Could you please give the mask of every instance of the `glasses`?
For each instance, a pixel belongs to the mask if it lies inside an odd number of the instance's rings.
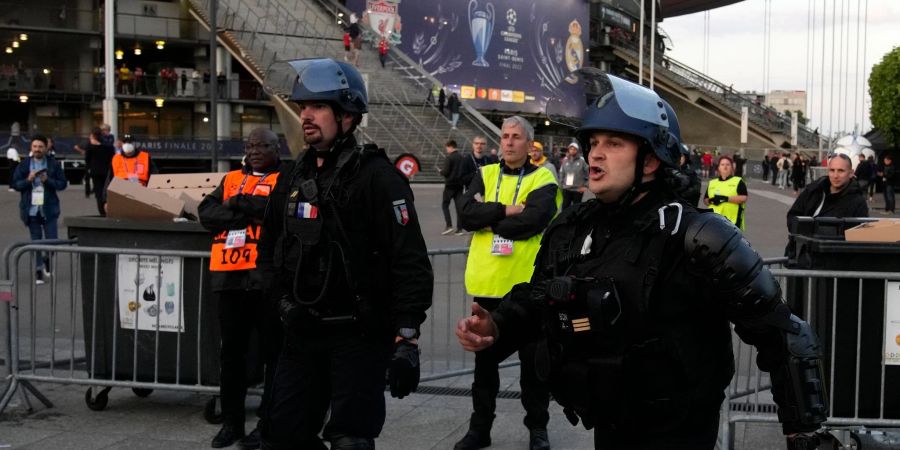
[[[828,155],[827,159],[830,160],[837,157],[843,159],[847,161],[851,161],[850,157],[848,155],[841,153],[832,153]]]

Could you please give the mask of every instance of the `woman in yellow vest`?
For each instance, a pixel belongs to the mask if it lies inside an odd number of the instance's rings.
[[[745,230],[745,205],[748,198],[748,189],[742,178],[734,175],[734,163],[730,156],[721,156],[717,165],[718,177],[710,181],[704,200],[705,204],[711,207],[713,211],[727,218],[741,230]]]

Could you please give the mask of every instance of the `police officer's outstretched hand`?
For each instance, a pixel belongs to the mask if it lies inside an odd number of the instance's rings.
[[[472,315],[462,319],[458,322],[456,333],[458,339],[461,345],[465,350],[475,352],[485,349],[493,344],[498,332],[495,324],[489,312],[476,303],[472,304]]]
[[[388,381],[392,397],[398,398],[402,398],[417,390],[420,378],[419,350],[417,344],[405,339],[401,339],[395,345],[395,350],[390,362],[388,373]]]

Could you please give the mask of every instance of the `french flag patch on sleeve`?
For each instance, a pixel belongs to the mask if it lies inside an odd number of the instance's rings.
[[[300,202],[297,206],[296,217],[303,219],[313,219],[317,218],[318,214],[318,208],[310,203],[304,202]]]

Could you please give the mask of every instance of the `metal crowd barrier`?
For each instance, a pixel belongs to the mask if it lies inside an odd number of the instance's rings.
[[[786,298],[794,309],[802,309],[802,316],[812,324],[822,343],[825,381],[830,409],[825,427],[857,440],[852,430],[886,427],[900,427],[900,398],[888,377],[900,382],[900,367],[886,365],[885,322],[874,323],[873,316],[887,317],[889,281],[900,280],[900,272],[871,272],[785,269],[773,268],[772,272],[779,280]],[[736,372],[726,392],[726,401],[723,405],[720,439],[723,448],[733,448],[736,424],[741,423],[777,423],[778,419],[771,393],[771,381],[768,374],[759,370],[755,361],[757,354],[755,348],[744,343],[733,332],[733,344]],[[841,393],[836,399],[836,384]],[[850,349],[841,343],[851,343]],[[873,342],[879,342],[874,349]],[[886,399],[892,402],[886,406]]]
[[[111,387],[131,388],[137,396],[146,396],[154,389],[212,394],[218,394],[218,340],[211,341],[210,335],[218,337],[216,317],[204,278],[209,252],[65,246],[48,243],[17,243],[4,252],[5,272],[0,280],[0,301],[6,302],[6,323],[4,364],[6,368],[6,384],[0,397],[0,414],[18,392],[25,407],[31,410],[30,393],[48,408],[53,404],[34,386],[34,382],[80,385],[88,387],[85,399],[91,409],[99,410],[105,408]],[[457,320],[469,312],[470,299],[466,296],[462,280],[468,248],[457,248],[428,251],[435,273],[434,305],[422,327],[422,381],[442,379],[473,371],[473,358],[457,345],[453,331]],[[163,306],[163,273],[174,268],[176,273],[165,274],[167,280],[178,280],[177,304]],[[47,254],[51,275],[43,286],[36,286],[34,263],[40,253]],[[142,287],[153,280],[155,300],[140,299]],[[141,309],[156,305],[152,320],[142,319]],[[132,288],[135,298],[121,298],[121,289]],[[120,285],[122,269],[131,264],[125,284]],[[196,287],[193,292],[182,292],[186,281]],[[61,244],[71,244],[75,241],[52,241]]]

